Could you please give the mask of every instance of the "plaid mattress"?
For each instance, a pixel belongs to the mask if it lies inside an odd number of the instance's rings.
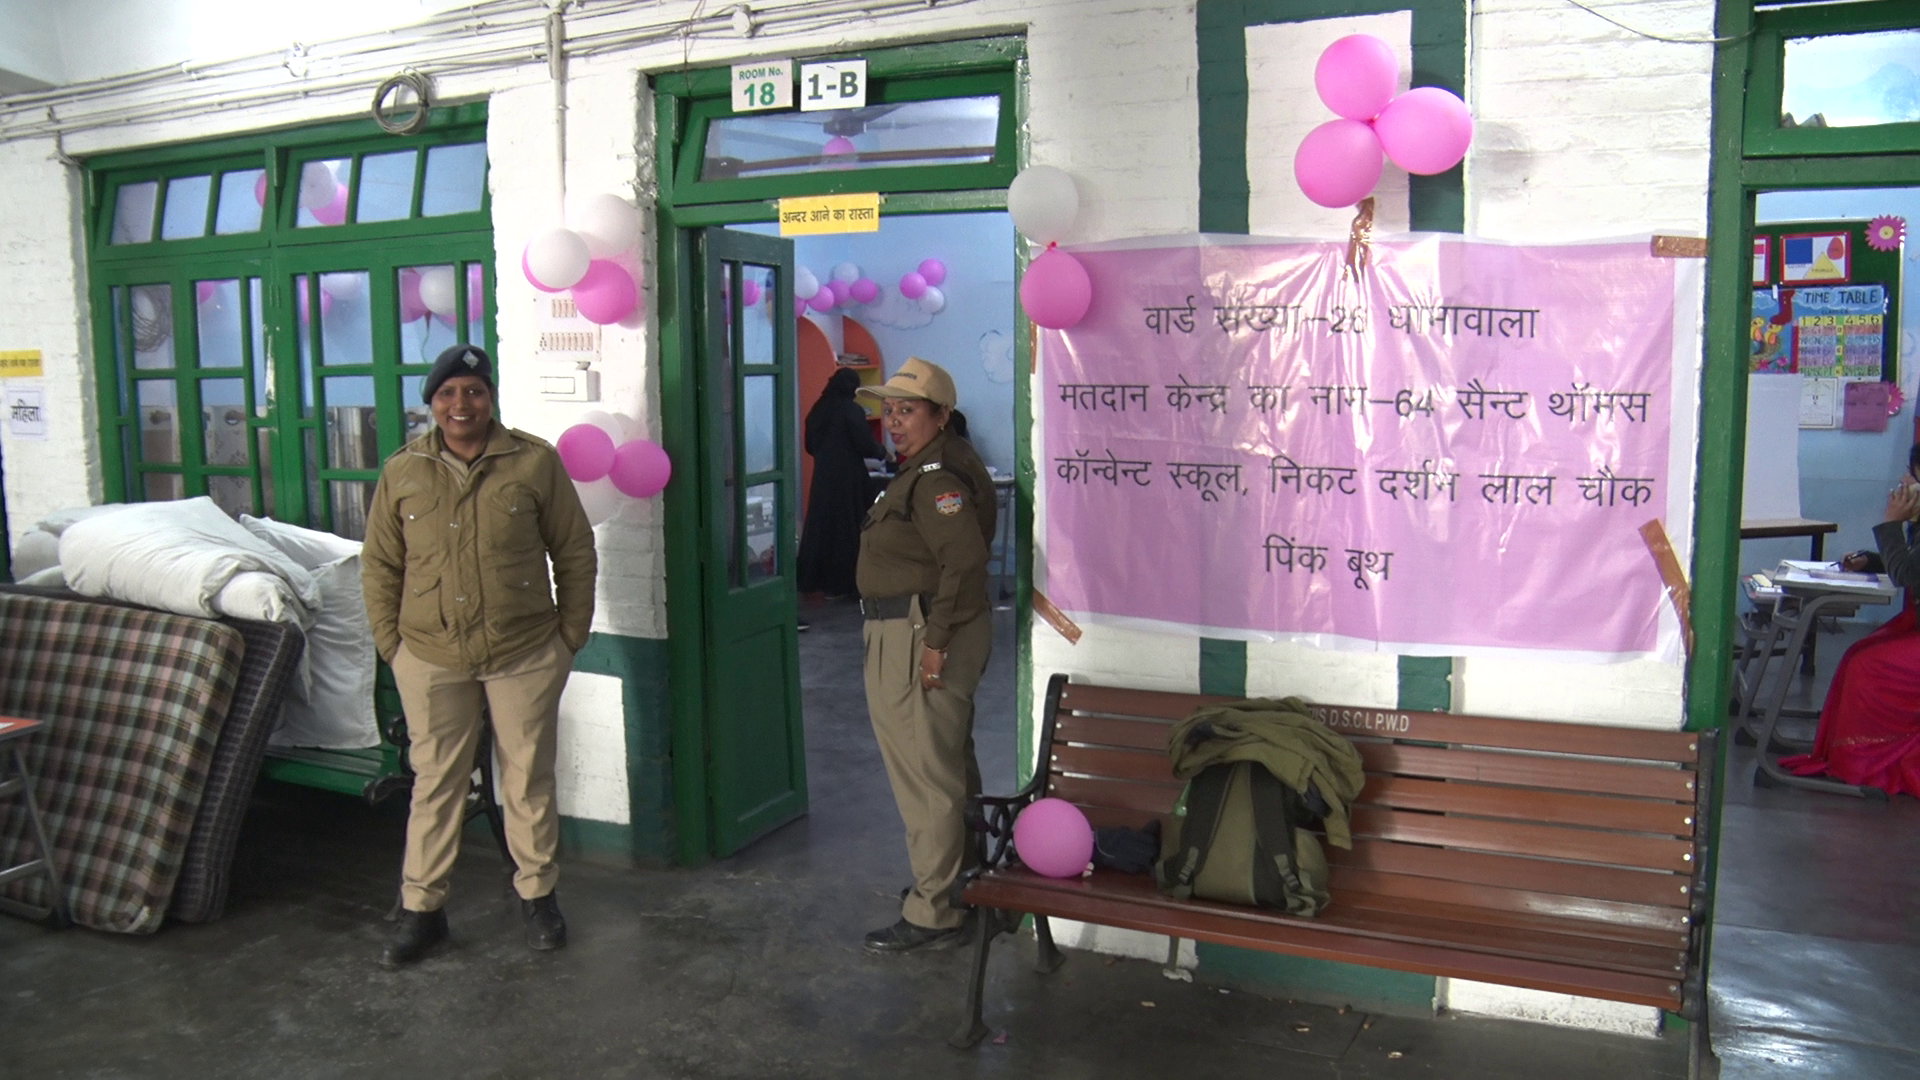
[[[48,721],[24,748],[76,921],[101,930],[149,934],[162,923],[181,870],[242,661],[244,646],[240,632],[213,621],[145,610],[0,593],[0,712]],[[29,850],[26,816],[11,801],[0,805],[0,864],[23,861]],[[3,894],[24,903],[44,905],[46,882],[37,878],[2,886]]]

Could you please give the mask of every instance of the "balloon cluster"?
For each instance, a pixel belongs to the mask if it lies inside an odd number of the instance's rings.
[[[825,281],[804,265],[797,267],[794,276],[794,311],[797,318],[810,310],[825,314],[835,309],[875,303],[881,299],[882,286],[864,273],[854,262],[841,262],[834,267]],[[946,298],[940,286],[947,278],[947,267],[939,258],[927,258],[899,279],[898,292],[929,315],[938,313],[945,308]],[[749,307],[757,302],[758,287],[749,281],[752,291],[744,290],[743,300]]]
[[[664,449],[649,439],[634,437],[629,422],[623,417],[596,410],[583,415],[580,422],[564,430],[554,446],[577,491],[590,523],[597,527],[618,512],[623,497],[648,498],[663,491],[671,477],[671,463]]]
[[[457,317],[457,276],[453,266],[442,265],[425,267],[405,267],[398,271],[398,284],[400,317],[401,323],[413,323],[431,315],[450,325]],[[484,309],[484,285],[480,264],[469,264],[467,271],[467,312],[469,321],[478,321]],[[323,298],[323,315],[326,308],[324,301],[327,275],[322,278]]]
[[[316,221],[323,225],[331,226],[344,224],[347,214],[349,191],[347,184],[339,182],[330,163],[323,161],[311,161],[302,168],[300,187],[300,206],[310,212]],[[267,177],[264,171],[257,177],[254,192],[257,203],[264,207],[267,197]]]
[[[621,322],[638,309],[637,252],[642,230],[640,215],[629,202],[613,194],[600,194],[573,206],[571,228],[554,228],[534,236],[523,250],[522,270],[527,279],[535,288],[552,294],[568,290],[581,316],[599,325]]]
[[[1092,303],[1091,281],[1082,263],[1057,247],[1057,241],[1069,232],[1079,211],[1077,192],[1072,176],[1057,168],[1038,164],[1018,173],[1008,190],[1008,209],[1016,228],[1033,243],[1045,245],[1046,250],[1029,264],[1019,287],[1021,306],[1033,323],[1049,329],[1064,329],[1079,323]]]
[[[1301,189],[1314,203],[1329,207],[1349,207],[1365,197],[1379,181],[1387,158],[1411,174],[1430,175],[1446,171],[1461,162],[1471,142],[1474,122],[1461,98],[1439,87],[1418,87],[1396,96],[1399,65],[1390,45],[1372,35],[1356,34],[1338,39],[1324,50],[1315,67],[1314,82],[1320,99],[1341,118],[1318,125],[1302,140],[1294,159],[1294,174]]]

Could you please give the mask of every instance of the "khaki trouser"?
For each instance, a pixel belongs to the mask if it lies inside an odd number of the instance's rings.
[[[943,687],[929,692],[921,690],[920,661],[924,632],[924,614],[916,598],[909,618],[867,621],[865,625],[865,685],[870,717],[903,822],[915,881],[902,906],[902,918],[929,929],[960,926],[966,911],[954,903],[951,888],[974,857],[963,818],[968,796],[979,793],[981,783],[973,745],[974,696],[991,651],[992,619],[990,611],[955,629],[943,671]]]
[[[457,853],[481,726],[483,698],[490,713],[498,763],[496,783],[503,804],[508,848],[518,866],[513,885],[521,898],[532,899],[551,893],[557,881],[558,814],[555,799],[555,766],[559,699],[571,668],[572,656],[556,635],[547,645],[504,669],[476,674],[435,666],[414,656],[403,642],[391,663],[406,717],[414,779],[403,874],[402,902],[409,911],[433,911],[443,906]]]

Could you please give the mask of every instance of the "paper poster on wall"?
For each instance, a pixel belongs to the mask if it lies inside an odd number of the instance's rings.
[[[1788,374],[1794,372],[1793,324],[1790,310],[1792,290],[1754,290],[1750,330],[1751,343],[1750,372],[1757,374]]]
[[[1801,390],[1799,416],[1799,427],[1803,429],[1836,429],[1840,423],[1840,380],[1836,378],[1805,378]]]
[[[1771,238],[1766,236],[1754,237],[1753,256],[1753,285],[1759,286],[1768,285],[1771,279],[1770,266],[1770,249]]]
[[[1781,259],[1781,282],[1788,284],[1842,282],[1850,280],[1849,234],[1845,232],[1784,235],[1780,237]]]
[[[1095,306],[1079,326],[1042,335],[1047,595],[1077,618],[1221,636],[1443,655],[1523,649],[1619,657],[1663,648],[1663,584],[1636,530],[1686,503],[1670,486],[1670,418],[1676,366],[1675,260],[1652,258],[1642,243],[1525,247],[1433,235],[1376,240],[1364,278],[1346,270],[1346,244],[1197,238],[1075,250],[1094,283]]]
[[[48,438],[47,417],[44,402],[44,389],[37,386],[25,386],[10,384],[5,387],[5,408],[9,433],[16,439],[43,441]]]
[[[1790,290],[1794,333],[1791,344],[1795,370],[1810,376],[1878,379],[1882,372],[1886,291],[1881,285],[1858,285],[1839,287]]]
[[[1844,383],[1843,429],[1852,432],[1883,432],[1887,430],[1891,411],[1892,384],[1877,380],[1857,380]]]

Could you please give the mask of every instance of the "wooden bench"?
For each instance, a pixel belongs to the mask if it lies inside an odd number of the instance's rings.
[[[1172,775],[1166,748],[1171,724],[1200,706],[1229,699],[1073,684],[1058,674],[1049,683],[1040,740],[1043,767],[1017,796],[978,798],[972,808],[980,865],[963,881],[963,900],[981,910],[965,1022],[950,1042],[970,1047],[988,1032],[980,1016],[986,963],[993,936],[1019,923],[985,909],[1034,915],[1041,972],[1059,967],[1047,919],[1058,917],[1231,946],[1655,1006],[1692,1021],[1696,1067],[1707,1049],[1701,952],[1707,921],[1705,829],[1697,829],[1711,806],[1715,735],[1476,717],[1419,711],[1313,706],[1316,717],[1354,742],[1366,764],[1367,784],[1351,809],[1353,850],[1324,845],[1332,866],[1332,904],[1317,918],[1163,895],[1148,876],[1101,870],[1069,881],[1041,877],[1019,865],[1010,845],[1012,821],[1022,807],[1045,795],[1079,804],[1094,826],[1140,826],[1170,813],[1184,785]]]

